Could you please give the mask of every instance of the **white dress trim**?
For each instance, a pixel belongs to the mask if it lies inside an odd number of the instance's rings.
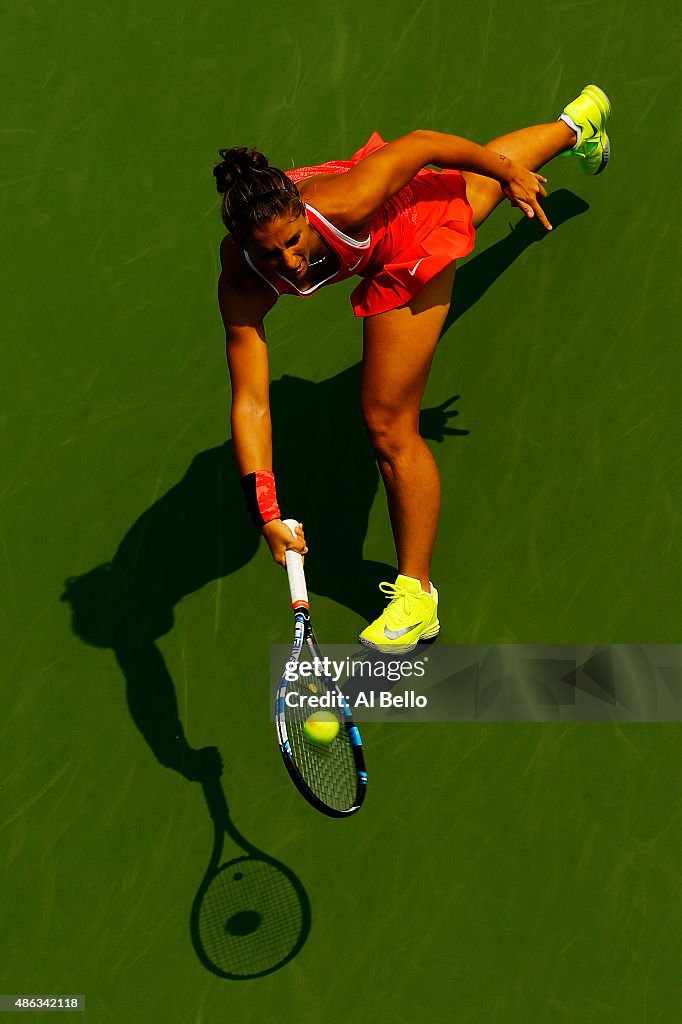
[[[355,248],[362,249],[366,249],[370,247],[371,243],[371,233],[365,240],[359,241],[348,236],[334,225],[313,207],[306,203],[305,207],[310,210],[324,223],[327,228],[341,240]]]

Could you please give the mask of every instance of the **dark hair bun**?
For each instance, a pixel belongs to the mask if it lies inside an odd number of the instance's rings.
[[[252,177],[254,173],[268,168],[269,164],[267,159],[262,153],[255,149],[249,149],[245,147],[236,147],[229,149],[219,149],[219,154],[222,158],[222,162],[213,168],[213,174],[216,180],[216,185],[218,193],[225,193],[232,185],[241,180],[247,180]]]
[[[254,229],[284,216],[297,217],[305,211],[295,183],[281,170],[270,165],[266,157],[259,150],[243,147],[218,150],[223,160],[213,171],[218,192],[222,194],[221,216],[228,231],[242,242],[249,238]]]

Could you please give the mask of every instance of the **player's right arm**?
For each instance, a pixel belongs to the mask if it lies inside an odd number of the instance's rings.
[[[274,305],[277,297],[271,288],[249,269],[229,236],[221,247],[222,270],[218,285],[219,306],[226,332],[226,353],[232,388],[231,417],[232,438],[239,474],[243,478],[252,473],[272,470],[272,434],[269,395],[269,367],[264,322],[264,317]],[[305,553],[305,542],[301,530],[297,541],[279,518],[263,525],[262,530],[275,560],[284,566],[284,552],[289,548]]]

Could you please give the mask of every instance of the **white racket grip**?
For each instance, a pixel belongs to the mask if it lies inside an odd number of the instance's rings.
[[[309,604],[302,557],[298,552],[289,549],[285,553],[285,558],[292,604],[293,609],[302,606],[307,608]],[[282,522],[290,528],[292,535],[296,536],[296,527],[300,524],[294,519],[287,519]]]

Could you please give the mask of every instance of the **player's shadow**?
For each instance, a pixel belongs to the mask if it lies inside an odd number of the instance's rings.
[[[258,539],[246,517],[234,472],[224,446],[196,455],[184,477],[139,517],[123,537],[112,559],[84,574],[67,580],[61,599],[71,606],[73,631],[89,645],[112,649],[124,676],[130,714],[160,763],[176,770],[190,780],[200,780],[211,769],[212,747],[208,753],[189,746],[180,722],[174,684],[156,640],[170,631],[174,623],[174,607],[182,598],[213,580],[234,572],[254,555]]]
[[[123,537],[112,559],[84,574],[67,580],[62,599],[71,605],[73,631],[88,644],[113,650],[125,678],[130,714],[159,761],[193,780],[201,777],[204,756],[188,747],[179,719],[174,685],[156,641],[172,629],[177,602],[209,583],[232,575],[254,557],[261,538],[247,516],[231,442],[196,454],[183,478],[143,513]],[[312,592],[327,595],[367,620],[376,614],[376,597],[379,581],[396,577],[394,567],[362,557],[370,511],[379,485],[378,470],[365,435],[359,407],[359,363],[320,384],[287,375],[271,385],[271,406],[280,502],[284,511],[303,521],[313,549],[306,561],[307,581]],[[436,441],[459,432],[449,424],[456,414],[449,401],[423,412],[424,431]],[[263,602],[285,600],[286,583],[283,573],[274,597],[270,588],[263,592]],[[299,444],[292,430],[291,409],[296,410],[296,421],[306,425]]]
[[[130,714],[159,762],[196,781],[203,777],[212,751],[196,750],[187,742],[180,719],[174,682],[156,641],[172,629],[177,602],[209,583],[229,576],[251,561],[261,539],[248,517],[230,442],[195,455],[184,476],[135,521],[124,536],[111,560],[67,581],[61,598],[71,606],[73,631],[88,644],[112,650],[124,676]],[[328,594],[368,618],[379,581],[396,572],[385,564],[363,560],[362,549],[370,509],[378,484],[378,473],[363,430],[358,401],[359,365],[319,384],[288,376],[274,382],[271,389],[273,429],[281,448],[276,454],[282,508],[305,522],[316,552],[305,563],[311,591]],[[286,601],[287,582],[282,572],[278,588],[264,589],[263,603]],[[307,426],[303,448],[292,442],[291,409]],[[344,445],[339,445],[337,429],[343,424]],[[272,566],[273,581],[280,570]]]
[[[547,238],[552,234],[547,232],[536,218],[530,219],[523,217],[511,228],[510,233],[457,269],[450,311],[446,320],[443,333],[481,299],[492,285],[515,261],[530,246]],[[571,219],[586,212],[590,207],[583,199],[566,189],[559,189],[549,195],[542,205],[554,230]]]

